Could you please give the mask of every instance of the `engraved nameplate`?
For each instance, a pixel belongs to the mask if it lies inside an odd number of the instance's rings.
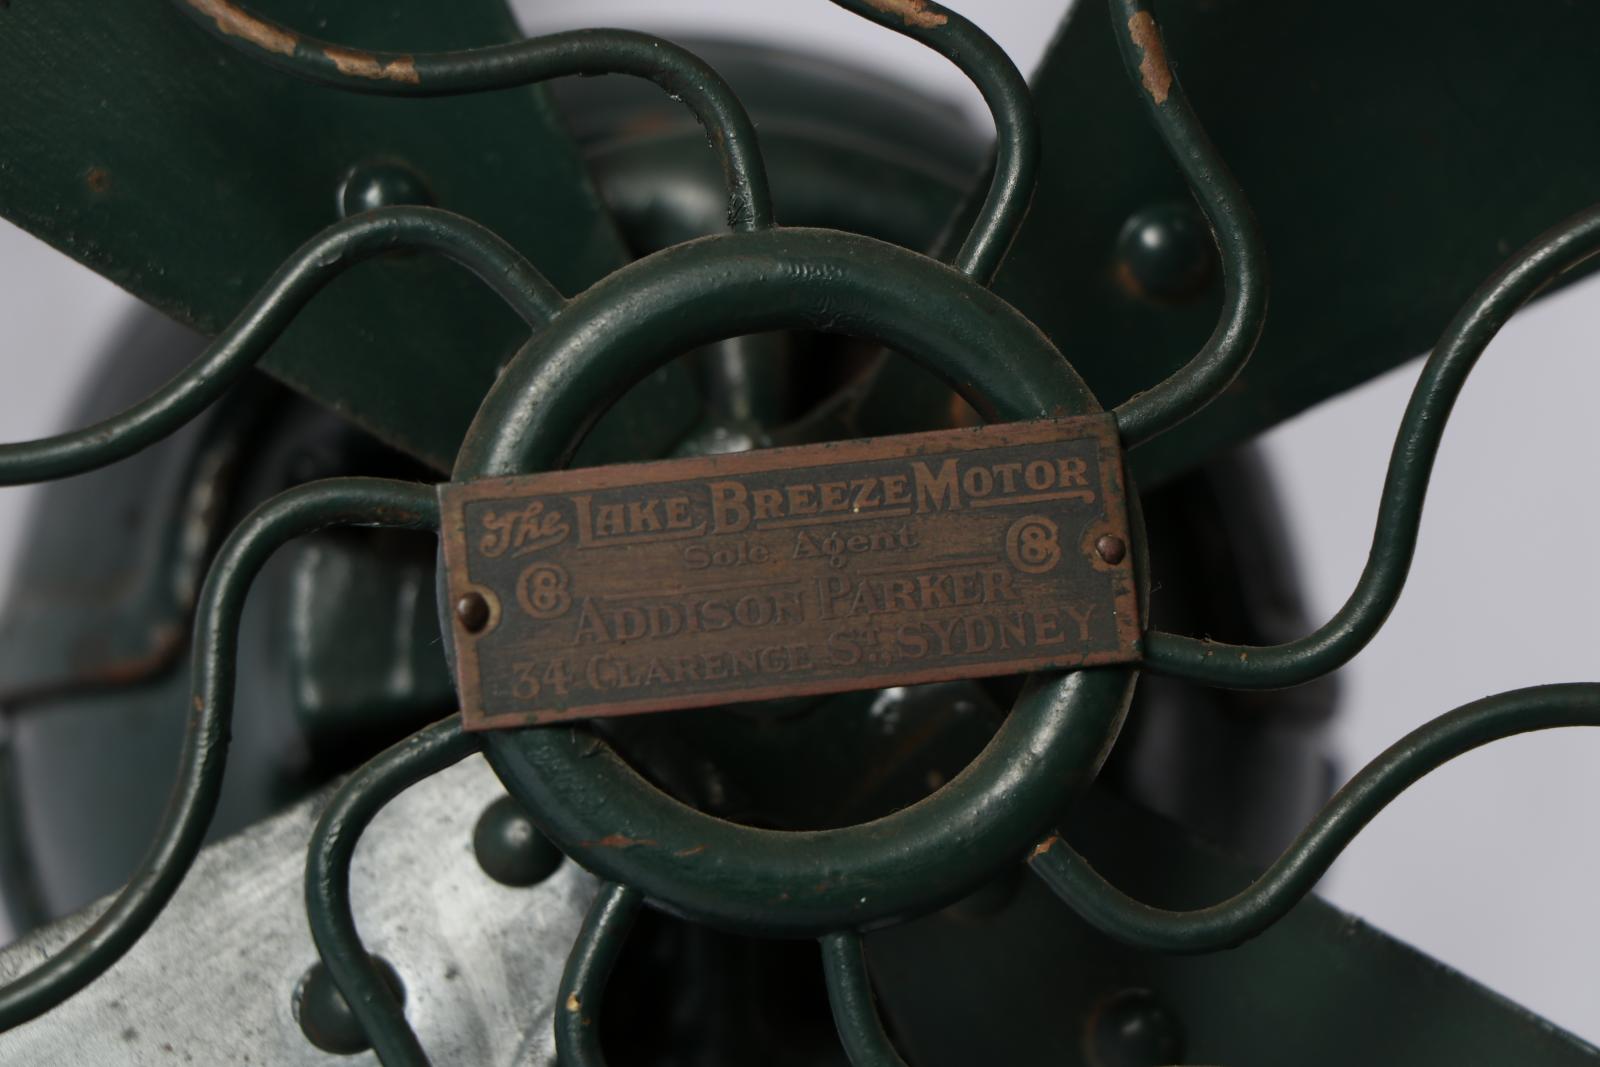
[[[1111,417],[1101,415],[477,481],[440,487],[448,594],[465,724],[480,729],[1136,660],[1139,629],[1120,450]]]

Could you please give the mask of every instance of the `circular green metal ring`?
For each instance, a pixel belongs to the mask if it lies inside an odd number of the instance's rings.
[[[1074,795],[1091,781],[1121,725],[1136,675],[1128,668],[1102,668],[1034,678],[989,745],[960,775],[915,805],[861,825],[814,832],[783,832],[737,825],[706,815],[662,793],[589,733],[564,725],[487,734],[486,753],[500,778],[562,850],[605,878],[633,886],[664,910],[726,929],[766,935],[813,937],[829,931],[882,925],[956,901],[1027,851],[1054,824]],[[943,377],[993,422],[1095,412],[1096,400],[1047,339],[1014,308],[962,275],[928,258],[883,243],[830,230],[780,229],[707,238],[664,250],[616,272],[571,303],[511,361],[484,402],[463,444],[453,477],[460,481],[563,466],[596,418],[631,385],[685,350],[731,336],[780,329],[832,331],[870,338],[910,354]]]

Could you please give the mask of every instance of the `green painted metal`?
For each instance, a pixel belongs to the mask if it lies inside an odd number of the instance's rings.
[[[965,190],[960,173],[929,166],[881,144],[865,144],[830,130],[778,118],[762,120],[762,151],[771,166],[774,201],[788,226],[836,228],[927,252],[928,236],[939,231],[959,207]],[[631,248],[650,251],[720,231],[720,218],[710,212],[704,191],[715,173],[696,132],[670,128],[650,137],[596,146],[589,156],[595,179]]]
[[[981,179],[988,150],[987,131],[979,130],[950,100],[906,92],[904,85],[876,64],[844,63],[832,52],[795,50],[783,42],[767,43],[712,36],[680,35],[676,39],[715,67],[740,97],[759,129],[777,216],[786,226],[816,224],[795,214],[794,194],[807,195],[805,185],[790,178],[785,192],[786,168],[773,157],[772,131],[789,136],[822,136],[886,162],[893,159],[949,178],[964,196]],[[702,130],[687,110],[636,78],[560,79],[547,87],[575,141],[592,161],[596,151],[688,132],[700,139]],[[853,211],[848,197],[823,200],[826,211]],[[918,238],[925,244],[950,220],[951,210]],[[720,170],[710,165],[708,190],[722,191]],[[716,210],[705,213],[715,221],[706,232],[718,232],[726,223]],[[872,182],[849,186],[855,195],[873,194]],[[695,158],[711,164],[701,138]],[[861,26],[862,35],[877,32]],[[825,168],[812,167],[825,178]],[[707,194],[696,201],[716,200]]]
[[[283,397],[281,389],[263,379],[243,384],[165,441],[109,468],[44,486],[38,512],[39,533],[13,563],[14,586],[0,620],[0,702],[11,708],[34,706],[53,697],[145,681],[181,661],[188,624],[210,556],[225,534],[243,449]],[[198,354],[197,337],[153,315],[120,332],[117,340],[140,357],[99,381],[71,414],[73,422],[90,422],[123,406],[126,396],[146,393]],[[106,518],[114,516],[116,538],[107,537]]]
[[[1029,216],[997,296],[983,287],[1011,244],[1034,182],[1033,120],[1014,68],[973,26],[934,4],[839,3],[937,49],[974,78],[995,112],[1000,144],[994,177],[951,268],[888,244],[831,230],[777,229],[753,125],[724,83],[693,55],[638,35],[599,30],[462,52],[427,18],[400,16],[385,32],[428,30],[433,53],[366,52],[301,36],[221,0],[184,0],[204,26],[271,65],[361,93],[467,94],[575,72],[639,73],[688,98],[722,161],[735,234],[691,240],[614,271],[566,303],[519,249],[452,215],[422,207],[384,207],[328,229],[287,264],[192,369],[123,417],[65,438],[0,449],[0,471],[16,482],[86,469],[143,447],[194,416],[281,331],[274,371],[435,463],[454,452],[466,411],[487,390],[454,465],[457,479],[507,474],[672,444],[693,421],[694,404],[674,404],[673,360],[697,346],[776,329],[844,332],[906,351],[991,421],[1099,410],[1094,394],[1045,335],[1089,341],[1082,363],[1102,397],[1132,396],[1115,409],[1130,445],[1161,437],[1136,454],[1138,469],[1158,477],[1399,357],[1411,323],[1453,291],[1457,262],[1401,315],[1367,290],[1357,324],[1236,378],[1263,328],[1266,268],[1244,196],[1196,117],[1230,95],[1200,44],[1251,11],[1250,34],[1327,17],[1238,3],[1174,12],[1169,55],[1145,0],[1115,0],[1084,74],[1061,65],[1098,16],[1077,14],[1038,81],[1048,111],[1047,177],[1065,145],[1107,149],[1094,197],[1066,197],[1062,180]],[[1215,1039],[1229,981],[1271,982],[1258,1001],[1281,1017],[1308,945],[1351,997],[1353,961],[1395,963],[1393,946],[1332,936],[1326,910],[1303,900],[1332,859],[1393,796],[1451,757],[1511,733],[1600,722],[1600,684],[1520,690],[1467,705],[1408,736],[1357,777],[1264,875],[1220,904],[1195,904],[1216,877],[1112,880],[1098,874],[1103,848],[1049,832],[1085,793],[1117,737],[1133,686],[1132,670],[1106,669],[1031,679],[983,752],[943,788],[871,821],[784,833],[697,812],[645,779],[598,733],[575,726],[495,733],[482,739],[497,773],[555,843],[606,879],[565,972],[555,1038],[564,1063],[603,1063],[594,1020],[629,926],[644,903],[732,931],[820,939],[833,1012],[855,1067],[901,1063],[874,1005],[860,931],[928,916],[905,931],[964,915],[1023,913],[1041,887],[1008,882],[1021,858],[1098,931],[1142,948],[1203,953],[1261,938],[1194,968],[1163,954],[1142,961],[1188,1035],[1187,1054],[1263,1063],[1254,1044]],[[404,482],[344,479],[292,489],[251,514],[223,546],[198,601],[190,715],[176,787],[155,845],[111,907],[69,948],[0,990],[0,1030],[35,1017],[103,973],[153,922],[193,860],[218,799],[232,711],[237,629],[246,591],[268,555],[286,540],[336,523],[438,529],[432,490]],[[1427,365],[1401,428],[1369,565],[1345,610],[1306,640],[1259,650],[1150,634],[1148,664],[1200,682],[1265,687],[1298,683],[1342,664],[1381,626],[1409,565],[1429,472],[1453,398],[1494,331],[1542,286],[1600,249],[1600,211],[1587,211],[1535,242],[1466,304]],[[35,134],[40,168],[0,167],[0,207],[64,246],[91,232],[116,232],[116,247],[79,251],[197,323],[237,304],[250,255],[204,231],[150,235],[129,220],[178,217],[173,201],[149,150],[112,137],[115,162],[89,164],[53,148],[41,119],[5,117],[0,130]],[[385,1064],[428,1062],[381,967],[362,948],[349,905],[348,870],[362,828],[394,794],[477,747],[452,717],[395,746],[345,783],[317,826],[307,870],[305,907],[329,972]],[[1139,98],[1218,236],[1222,299],[1153,314],[1147,291],[1126,293],[1080,323],[1070,311],[1117,271],[1085,255],[1069,273],[1044,269],[1071,210],[1113,223],[1172,197],[1107,209],[1164,188],[1167,172],[1115,184],[1152,143],[1116,116]],[[452,293],[443,316],[403,310],[340,283],[344,304],[306,303],[348,261],[415,242],[465,261],[523,314],[522,325],[449,319],[473,305]],[[417,112],[349,110],[353,96],[272,83],[330,106],[339,136],[315,143],[312,127],[274,119],[244,67],[207,52],[180,111],[235,127],[266,115],[283,159],[351,152],[345,116],[373,116],[372,129],[394,136]],[[554,268],[592,281],[620,252],[558,135],[547,126],[528,141],[553,150],[526,190],[539,218],[574,205],[555,242],[578,254]],[[493,209],[505,196],[436,154],[443,140],[416,152],[356,152],[379,180],[347,193],[360,207],[387,196]],[[1503,1012],[1478,1011],[1460,1027],[1466,1038],[1423,1042],[1426,1057],[1529,1048],[1544,1062],[1591,1062],[1595,1052]],[[259,225],[265,257],[306,217],[306,190],[257,185],[227,157],[193,169],[238,180],[205,209],[241,215],[243,189],[283,211]],[[1137,95],[1083,117],[1057,98],[1108,59],[1115,40]],[[886,1001],[897,1036],[919,1062],[941,1062],[963,1039],[930,1040],[946,1020]],[[1048,966],[1001,957],[990,983],[1025,1010]],[[1460,1012],[1482,1005],[1456,983],[1427,983],[1411,965],[1395,987]],[[426,332],[387,334],[426,320],[460,329],[446,338],[482,366],[439,360]],[[1298,279],[1368,280],[1332,240],[1334,275],[1307,270],[1302,247],[1284,257]],[[69,17],[29,12],[17,39],[61,45]],[[1026,1062],[1049,1041],[1008,1019],[1004,1062]],[[383,263],[386,299],[422,278],[414,259]],[[130,37],[142,62],[196,45],[150,42],[154,18]],[[1360,336],[1371,351],[1331,369],[1310,357]],[[1244,190],[1263,150],[1290,142],[1253,134],[1239,153]],[[381,337],[407,353],[357,356],[324,345]],[[1116,950],[1030,917],[1043,942]],[[504,341],[532,325],[537,332],[490,384]],[[1145,1010],[1165,1047],[1179,1032],[1155,1000]],[[934,915],[999,875],[999,892]],[[179,282],[127,263],[181,262]],[[1136,500],[1130,500],[1142,581],[1147,570]],[[873,939],[904,961],[921,943]],[[1270,248],[1280,207],[1270,190],[1264,230]],[[1199,104],[1192,110],[1172,74],[1179,62]],[[506,30],[484,7],[467,30]],[[1088,951],[1062,952],[1082,985]],[[115,83],[112,65],[68,91]],[[892,966],[874,970],[892,986],[916,986]],[[1304,330],[1311,313],[1290,301],[1289,327]],[[192,85],[215,92],[219,105],[187,98]],[[439,196],[451,174],[472,194]],[[517,105],[541,115],[542,98],[523,93]],[[1316,127],[1307,143],[1338,142]],[[130,119],[108,106],[107,127]],[[1564,179],[1546,200],[1572,195]]]
[[[309,846],[304,885],[306,909],[313,938],[334,981],[385,1067],[411,1067],[429,1062],[405,1016],[403,1004],[379,962],[362,947],[350,900],[350,867],[360,835],[382,807],[412,784],[456,764],[479,749],[478,739],[462,730],[459,715],[453,715],[416,733],[370,761],[340,786],[319,818]]]
[[[1600,1062],[1599,1050],[1314,896],[1303,899],[1260,937],[1229,951],[1189,956],[1133,949],[1108,939],[1069,910],[1036,878],[1022,878],[1002,905],[981,912],[959,907],[866,936],[867,954],[879,1005],[905,1058],[916,1067],[965,1067],[977,1063],[1040,1067],[1112,1067],[1117,1064],[1215,1064],[1227,1067],[1348,1067],[1359,1064],[1449,1067],[1514,1064],[1584,1067]],[[1258,872],[1160,818],[1129,805],[1096,785],[1063,825],[1068,841],[1122,887],[1167,909],[1190,909],[1227,897]],[[1178,1047],[1174,1055],[1142,1057],[1153,1027],[1103,1032],[1107,1010],[1137,997]]]
[[[319,1049],[338,1055],[352,1055],[370,1049],[364,1028],[352,1011],[325,964],[320,961],[307,970],[295,987],[294,1013],[295,1019],[306,1039]],[[378,965],[397,995],[403,996],[402,980],[387,964],[380,961]]]
[[[604,1067],[606,1062],[601,1046],[597,1020],[601,1009],[606,982],[617,961],[623,945],[643,903],[643,897],[633,888],[608,882],[601,887],[574,944],[558,990],[555,1038],[559,1062],[572,1067]]]
[[[559,309],[564,299],[529,262],[493,233],[461,217],[427,207],[393,207],[367,212],[331,225],[292,254],[209,347],[192,364],[143,401],[89,427],[33,441],[0,445],[0,486],[62,478],[97,468],[138,452],[196,417],[235,384],[280,338],[317,293],[352,266],[385,252],[428,250],[467,266],[532,326],[539,326]]]
[[[1393,799],[1432,770],[1475,748],[1517,734],[1553,728],[1600,725],[1600,684],[1573,683],[1514,690],[1467,704],[1423,725],[1391,746],[1345,785],[1266,873],[1227,900],[1190,911],[1173,912],[1143,904],[1115,889],[1060,837],[1047,838],[1031,856],[1030,866],[1066,903],[1106,935],[1139,947],[1167,952],[1210,952],[1235,946],[1265,931],[1305,897],[1352,839]]]
[[[1600,81],[1591,76],[1600,7],[1557,0],[1463,4],[1432,0],[1388,8],[1379,25],[1338,5],[1224,0],[1212,4],[1157,3],[1169,64],[1255,212],[1271,267],[1272,299],[1258,351],[1237,380],[1205,413],[1132,453],[1133,473],[1150,487],[1231,445],[1428,349],[1475,286],[1516,247],[1600,197],[1600,142],[1576,135],[1600,109]],[[1200,349],[1218,319],[1218,286],[1188,302],[1150,301],[1118,279],[1117,236],[1126,219],[1157,204],[1190,200],[1186,180],[1146,118],[1145,91],[1123,76],[1106,3],[1076,3],[1031,82],[1044,143],[1038,192],[995,289],[1044,330],[1109,408],[1167,378]]]
[[[1114,410],[1127,448],[1133,448],[1170,429],[1207,407],[1231,384],[1251,358],[1262,329],[1267,303],[1266,267],[1259,230],[1245,195],[1210,141],[1171,70],[1162,37],[1147,0],[1111,0],[1111,25],[1130,81],[1140,86],[1142,104],[1211,224],[1220,257],[1223,289],[1223,308],[1209,339],[1183,366],[1122,402]]]
[[[181,762],[160,831],[135,874],[99,918],[63,950],[0,989],[0,1030],[10,1029],[45,1012],[103,973],[138,940],[171,898],[198,852],[220,792],[230,731],[238,624],[250,582],[274,550],[290,539],[335,525],[388,526],[407,529],[437,530],[438,514],[434,494],[425,486],[374,479],[333,479],[292,489],[257,509],[230,534],[209,572],[200,597],[193,650],[191,703]]]
[[[277,632],[283,646],[285,702],[311,750],[348,748],[354,738],[390,732],[397,738],[428,722],[456,703],[454,681],[438,641],[438,620],[432,597],[435,577],[435,547],[418,538],[343,531],[303,539],[286,550]]]
[[[437,206],[472,218],[538,264],[562,291],[576,292],[626,258],[590,187],[585,170],[541,91],[532,87],[468,99],[405,101],[354,95],[304,83],[231,54],[167,4],[150,1],[110,4],[66,0],[0,7],[0,144],[0,214],[174,317],[207,333],[221,331],[295,248],[338,218],[340,181],[351,168],[377,160],[402,161],[425,181]],[[423,257],[387,258],[341,280],[310,305],[265,359],[265,368],[392,443],[444,470],[497,368],[526,336],[526,327],[472,282]],[[518,30],[501,0],[388,5],[379,19],[364,7],[315,0],[270,0],[268,13],[377,46],[415,44],[452,48],[514,39]],[[687,376],[676,376],[665,396],[618,414],[664,447],[693,421]]]
[[[509,789],[561,849],[604,877],[636,887],[663,908],[725,928],[808,937],[887,922],[949,903],[1021,853],[1095,773],[1120,723],[1132,685],[1131,671],[1096,669],[1043,680],[1028,689],[983,755],[945,788],[907,809],[863,825],[793,835],[737,825],[688,809],[646,782],[602,741],[569,728],[490,733],[486,753]],[[1087,391],[1041,335],[1003,302],[956,271],[896,247],[832,231],[784,230],[706,238],[660,252],[623,268],[575,300],[505,369],[465,441],[454,477],[465,479],[556,467],[565,462],[597,415],[633,380],[688,348],[734,334],[805,328],[854,333],[914,354],[992,419],[1009,420],[1093,410]],[[1011,355],[1003,365],[985,357],[995,344]]]
[[[0,889],[11,904],[10,913],[18,925],[37,925],[45,921],[46,909],[41,896],[36,873],[33,869],[20,809],[16,804],[6,803],[0,810]],[[0,740],[0,797],[13,797],[19,794],[17,760],[9,737]]]
[[[1382,36],[1329,8],[1233,3],[1160,12],[1173,64],[1261,216],[1278,290],[1259,361],[1206,417],[1135,459],[1146,483],[1423,349],[1472,283],[1514,244],[1591,198],[1600,149],[1566,135],[1600,104],[1578,52],[1596,31],[1592,10],[1549,0],[1518,8],[1411,5]],[[0,167],[0,212],[172,313],[207,330],[218,329],[297,242],[332,220],[339,177],[352,166],[376,158],[405,158],[442,204],[491,225],[572,293],[621,260],[620,250],[536,89],[408,104],[293,83],[227,56],[158,5],[15,4],[0,15],[0,87],[17,105],[0,116],[9,155]],[[1042,185],[1016,247],[1021,260],[998,277],[999,291],[1047,329],[1108,405],[1161,380],[1199,347],[1211,314],[1208,303],[1154,309],[1117,285],[1112,250],[1123,218],[1185,191],[1142,122],[1137,91],[1103,91],[1118,80],[1104,10],[1079,4],[1033,84],[1045,134]],[[384,263],[373,278],[343,282],[268,360],[269,368],[392,441],[444,468],[498,362],[517,341],[513,324],[444,273],[417,263]],[[514,37],[512,21],[496,3],[453,5],[448,21],[427,5],[404,5],[382,22],[317,0],[275,0],[263,13],[376,47],[469,47]],[[519,196],[508,199],[496,175],[515,171]]]
[[[627,31],[582,30],[452,52],[363,51],[317,39],[262,18],[229,0],[176,0],[180,7],[215,36],[266,64],[319,83],[364,93],[421,97],[479,93],[572,75],[624,73],[648,78],[685,103],[701,122],[721,162],[728,189],[728,225],[736,231],[759,230],[773,225],[771,198],[754,128],[742,105],[717,73],[691,53],[661,39]],[[998,134],[997,164],[990,189],[956,257],[957,268],[987,283],[1001,262],[1027,209],[1037,167],[1037,129],[1026,84],[1006,53],[969,21],[937,5],[925,5],[914,18],[859,0],[834,0],[838,5],[921,42],[955,62],[975,83],[995,114]]]
[[[862,939],[859,934],[849,932],[826,935],[821,939],[825,979],[836,1026],[853,1067],[906,1067],[885,1030],[874,1001]]]
[[[1392,451],[1369,558],[1351,596],[1328,623],[1304,638],[1271,647],[1242,646],[1155,632],[1146,635],[1145,663],[1152,670],[1209,684],[1243,688],[1283,688],[1321,677],[1352,659],[1376,634],[1399,598],[1414,554],[1429,477],[1454,403],[1483,350],[1512,315],[1553,281],[1600,253],[1600,208],[1589,208],[1538,237],[1486,280],[1446,328],[1414,387]]]
[[[793,118],[794,103],[763,110],[753,101],[751,110],[761,124],[762,149],[771,169],[775,207],[789,226],[838,228],[926,252],[960,205],[966,184],[961,170],[918,155]],[[885,434],[948,427],[951,390],[907,358],[882,350],[869,355],[875,365],[863,370],[860,383],[830,395],[818,409],[779,403],[772,390],[797,360],[812,358],[815,341],[790,334],[735,338],[690,355],[707,369],[734,373],[705,377],[706,420],[734,426],[758,442],[776,444]],[[653,110],[635,121],[662,121],[665,129],[651,137],[598,144],[588,154],[595,180],[630,245],[643,253],[720,231],[711,193],[718,176],[695,130],[672,124],[673,115]],[[822,91],[840,92],[834,84],[806,85],[808,106]],[[729,69],[730,80],[744,93],[743,70]],[[865,385],[887,374],[893,379],[876,390]],[[879,407],[863,411],[863,403],[881,400]]]
[[[754,127],[740,102],[717,73],[691,53],[662,38],[622,30],[581,30],[459,50],[429,52],[360,50],[312,37],[261,17],[228,0],[174,0],[180,9],[222,42],[271,67],[329,87],[375,95],[421,97],[460,95],[522,87],[560,77],[626,74],[647,78],[687,105],[701,122],[722,164],[728,188],[727,224],[735,230],[761,229],[773,224],[770,193]]]
[[[687,711],[670,715],[629,717],[605,724],[607,740],[631,766],[683,803],[728,820],[784,831],[809,831],[853,825],[911,805],[933,792],[932,782],[947,783],[984,749],[1002,718],[1002,710],[978,682],[961,682],[912,687],[886,694],[877,689],[832,695],[824,698]],[[685,765],[716,767],[714,778],[684,772]]]
[[[994,117],[996,128],[996,159],[985,198],[954,257],[953,265],[982,284],[989,284],[1009,250],[1034,192],[1039,159],[1038,128],[1027,83],[1004,50],[966,18],[938,4],[916,4],[909,15],[903,7],[870,0],[834,0],[835,4],[923,44],[953,62],[979,90]]]
[[[485,874],[504,885],[519,887],[533,886],[549,878],[565,861],[564,855],[534,827],[519,804],[510,796],[502,796],[487,807],[477,821],[473,833],[473,852]]]

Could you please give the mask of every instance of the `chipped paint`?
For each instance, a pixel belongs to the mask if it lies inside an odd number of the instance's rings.
[[[580,842],[583,847],[591,847],[621,849],[653,845],[657,843],[652,839],[635,839],[620,833],[614,833],[600,839]]]
[[[298,38],[294,34],[259,18],[225,0],[186,0],[190,7],[212,19],[222,34],[247,41],[269,52],[290,56],[294,54]]]
[[[1131,38],[1142,54],[1139,69],[1142,85],[1157,106],[1164,104],[1170,93],[1173,80],[1158,27],[1152,15],[1146,11],[1139,11],[1129,17],[1128,25]]]
[[[420,80],[413,57],[409,55],[402,55],[385,62],[375,54],[328,44],[321,49],[342,74],[376,80],[388,80],[406,84],[419,84]]]
[[[1036,859],[1042,857],[1047,853],[1062,839],[1057,835],[1051,835],[1035,846],[1030,855],[1030,859]]]
[[[579,997],[576,993],[570,993],[565,1004],[566,1010],[570,1013],[578,1013],[581,1009],[581,1001]]]
[[[928,0],[865,0],[868,5],[883,13],[900,17],[908,27],[919,28],[935,28],[945,25],[948,21],[948,16],[938,11],[929,10]]]

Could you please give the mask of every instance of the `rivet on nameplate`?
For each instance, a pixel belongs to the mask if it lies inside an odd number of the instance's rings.
[[[1099,415],[442,485],[446,574],[459,690],[467,726],[482,729],[1137,660],[1140,631],[1120,448],[1111,416]]]

